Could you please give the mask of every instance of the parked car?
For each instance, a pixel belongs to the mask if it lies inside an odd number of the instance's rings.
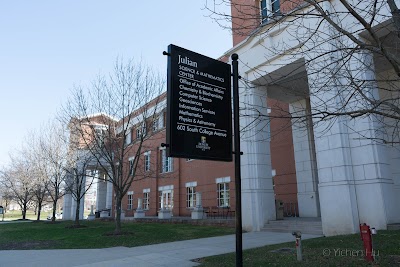
[[[62,214],[63,214],[61,211],[60,213],[56,213],[55,215],[56,219],[62,219]],[[48,215],[47,220],[52,220],[53,216],[52,217],[52,213]]]

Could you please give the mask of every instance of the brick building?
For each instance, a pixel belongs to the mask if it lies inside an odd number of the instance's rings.
[[[360,133],[374,137],[378,131],[384,129],[390,132],[396,121],[390,120],[379,121],[369,114],[350,118],[344,116],[329,122],[329,126],[315,123],[309,114],[320,107],[335,108],[346,95],[348,88],[343,84],[354,81],[345,76],[338,83],[325,79],[337,71],[353,71],[357,77],[362,76],[357,88],[383,101],[390,98],[387,88],[398,88],[400,83],[394,71],[377,50],[354,49],[350,55],[352,60],[345,61],[333,52],[348,47],[357,47],[354,43],[367,41],[371,36],[350,13],[342,12],[347,9],[338,1],[315,1],[323,7],[319,11],[312,5],[300,0],[232,0],[233,48],[220,57],[228,61],[233,52],[239,55],[239,72],[242,77],[240,89],[241,109],[246,116],[240,116],[240,126],[255,125],[242,132],[241,142],[243,229],[257,231],[276,218],[275,200],[284,200],[287,215],[315,219],[321,222],[323,233],[327,235],[354,233],[358,231],[358,224],[364,222],[378,229],[386,229],[388,224],[400,222],[399,196],[400,188],[399,168],[400,156],[397,143],[391,146],[379,144],[368,138],[360,140]],[[203,206],[228,206],[234,211],[234,165],[230,163],[184,159],[167,159],[161,143],[165,142],[165,115],[156,122],[146,122],[146,130],[152,133],[142,154],[139,168],[143,171],[143,178],[134,182],[124,199],[123,206],[127,216],[132,216],[139,197],[143,199],[147,216],[155,216],[161,208],[171,209],[173,216],[189,216],[194,203],[194,192],[202,192]],[[391,54],[398,56],[396,32],[386,1],[381,1],[378,10],[366,2],[347,1],[362,15],[369,16],[369,11],[377,13],[371,23],[374,38],[387,48]],[[315,12],[326,12],[329,17],[334,15],[336,21],[354,35],[355,39],[343,41],[335,28],[327,24],[324,16],[309,16]],[[98,209],[106,208],[112,210],[112,188],[105,182],[97,192]],[[133,124],[128,143],[134,155],[135,139],[141,131]],[[107,196],[106,201],[100,200],[100,195]],[[161,113],[165,114],[165,101]],[[296,117],[308,118],[296,121]],[[330,98],[333,91],[337,97]],[[260,119],[259,114],[268,114]],[[322,65],[327,68],[318,69]]]

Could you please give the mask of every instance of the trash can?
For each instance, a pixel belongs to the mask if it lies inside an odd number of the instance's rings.
[[[276,220],[283,220],[284,214],[284,202],[281,200],[277,200],[275,201],[276,207]]]

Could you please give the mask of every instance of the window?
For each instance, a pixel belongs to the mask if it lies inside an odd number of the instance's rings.
[[[273,15],[277,15],[280,14],[280,0],[271,0],[271,10]]]
[[[163,113],[159,115],[158,120],[158,129],[160,129],[164,128],[164,113]]]
[[[136,139],[140,139],[141,137],[141,132],[142,132],[140,128],[137,128],[136,131]]]
[[[147,132],[147,127],[146,122],[143,122],[142,128],[142,132],[143,136],[146,136]]]
[[[127,196],[128,194],[128,201],[127,208],[128,210],[132,210],[133,202],[133,191],[128,191]]]
[[[129,130],[127,130],[125,138],[125,145],[127,145],[131,144],[132,140],[132,136],[130,128]]]
[[[148,151],[144,153],[144,168],[145,172],[150,171],[150,155],[151,151]]]
[[[217,186],[218,202],[218,206],[221,207],[229,207],[230,205],[229,187],[229,183],[218,183]]]
[[[102,127],[96,126],[94,130],[95,131],[95,135],[96,141],[98,145],[102,146],[104,145],[104,141],[106,134],[106,128]]]
[[[149,189],[144,189],[143,192],[143,209],[145,210],[149,210],[149,201],[150,189],[148,188]]]
[[[173,166],[173,159],[171,157],[167,157],[166,155],[166,151],[167,150],[163,149],[160,151],[161,159],[161,172],[164,173],[168,172],[172,172]]]
[[[169,186],[165,186],[159,187],[159,208],[161,209],[165,209],[172,210],[173,208],[173,186],[171,185]]]
[[[186,207],[189,208],[194,208],[196,205],[196,191],[195,189],[197,185],[197,182],[189,182],[185,184],[186,188],[186,203],[187,203]]]
[[[131,177],[134,173],[134,157],[130,158],[129,159],[129,175],[131,175]]]
[[[159,118],[154,118],[152,125],[152,131],[154,132],[158,130],[159,128],[159,123],[158,125]]]
[[[145,137],[147,133],[146,123],[144,121],[142,125],[143,126],[138,126],[136,129],[136,139],[140,139],[141,137]]]
[[[115,173],[116,177],[119,177],[120,173],[121,175],[119,163],[116,163],[115,168]]]
[[[280,0],[261,0],[260,3],[260,12],[262,24],[263,23],[268,21],[268,17],[270,17],[281,14],[280,13]]]

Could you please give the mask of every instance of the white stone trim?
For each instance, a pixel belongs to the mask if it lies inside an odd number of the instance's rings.
[[[174,186],[172,185],[168,185],[166,186],[160,186],[158,187],[158,191],[171,190],[175,189],[174,188]]]
[[[134,193],[134,191],[129,191],[128,190],[127,195],[133,195]]]
[[[226,177],[216,178],[216,182],[217,184],[222,183],[227,183],[231,182],[231,179],[229,175],[228,177]]]
[[[197,185],[197,181],[193,181],[195,182],[189,182],[185,183],[185,187],[196,187]]]
[[[150,188],[145,188],[144,190],[143,188],[143,193],[150,193]]]

